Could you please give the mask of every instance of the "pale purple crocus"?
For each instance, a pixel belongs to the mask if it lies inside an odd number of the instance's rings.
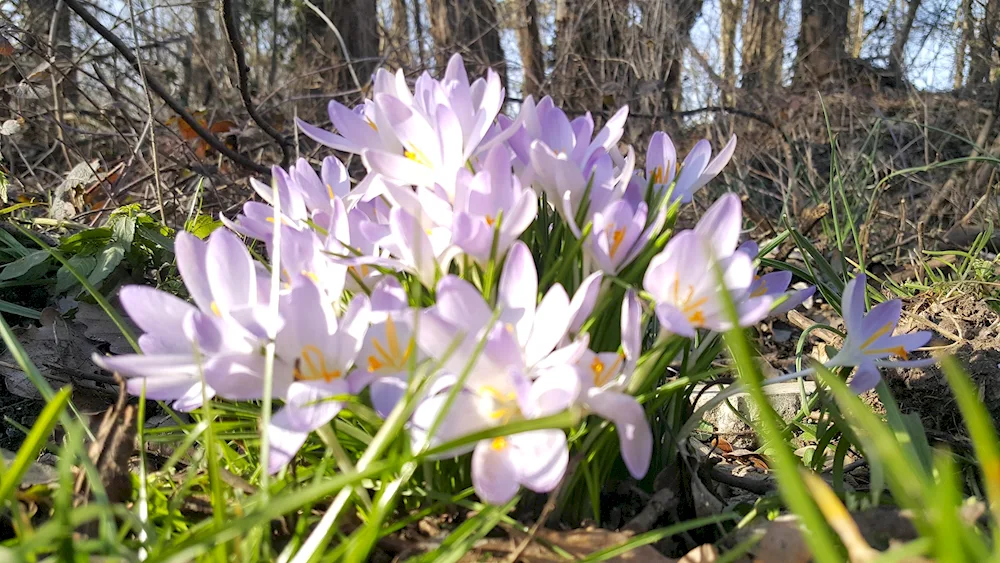
[[[865,295],[866,291],[866,276],[862,273],[849,282],[845,288],[842,300],[842,314],[847,335],[840,351],[826,363],[827,367],[857,366],[857,370],[850,384],[854,391],[861,393],[874,388],[880,380],[878,367],[920,367],[933,363],[934,359],[908,360],[909,353],[927,344],[933,334],[927,331],[920,331],[908,334],[893,335],[901,315],[901,300],[895,299],[878,304],[866,313]],[[890,361],[890,357],[902,358]]]
[[[402,147],[393,130],[378,111],[372,100],[366,100],[353,109],[331,100],[328,105],[328,112],[330,121],[337,133],[330,132],[296,118],[296,124],[308,136],[318,142],[336,150],[360,155],[365,149],[377,150],[393,153],[402,153]],[[385,94],[398,98],[408,104],[412,103],[413,98],[401,69],[394,74],[390,73],[384,69],[379,69],[375,75],[373,95]]]
[[[676,149],[667,133],[660,131],[653,134],[649,143],[646,156],[646,178],[655,194],[665,193],[670,187],[676,177],[677,163]],[[683,200],[683,195],[675,192],[672,196],[672,200]],[[691,199],[689,194],[688,201]]]
[[[676,182],[672,195],[672,200],[679,200],[685,203],[690,202],[695,192],[705,185],[719,174],[732,157],[736,146],[736,138],[734,134],[723,149],[713,159],[711,145],[705,138],[698,142],[686,156],[676,176]],[[665,155],[669,157],[669,148]],[[666,176],[666,171],[664,171],[664,179]]]
[[[253,357],[257,353],[268,328],[276,328],[277,322],[269,322],[261,299],[264,292],[257,289],[263,282],[245,247],[231,232],[217,229],[205,242],[186,232],[178,233],[175,243],[177,263],[181,276],[194,301],[193,305],[167,293],[143,286],[127,286],[121,290],[121,302],[129,316],[145,332],[138,340],[143,353],[115,356],[94,356],[95,363],[108,370],[118,372],[128,378],[127,387],[130,393],[139,394],[145,385],[148,398],[171,401],[178,410],[192,410],[217,393],[213,387],[204,385],[204,379],[220,368],[219,358],[237,356]]]
[[[411,422],[411,433],[416,446],[445,443],[476,431],[504,425],[514,421],[539,418],[559,413],[573,404],[579,391],[579,380],[575,371],[568,367],[561,370],[551,370],[534,381],[517,371],[493,373],[494,386],[475,391],[464,389],[458,391],[451,409],[446,413],[430,440],[425,434],[441,414],[450,390],[447,386],[418,405]],[[472,445],[472,480],[475,491],[483,501],[493,504],[502,504],[510,500],[521,486],[542,493],[552,491],[563,477],[568,465],[568,446],[564,431],[556,429],[543,429],[483,440]],[[466,452],[471,448],[462,448],[447,454],[451,456]]]
[[[361,227],[362,234],[373,244],[390,252],[391,258],[375,256],[363,256],[344,260],[345,265],[358,268],[365,265],[381,265],[413,273],[427,288],[433,287],[442,273],[447,271],[452,260],[459,254],[460,250],[452,244],[450,228],[446,228],[423,224],[401,207],[393,207],[390,212],[388,225],[362,220]]]
[[[369,388],[372,405],[380,416],[386,417],[406,393],[411,366],[417,365],[425,359],[416,346],[413,331],[419,311],[409,307],[406,293],[395,278],[386,277],[372,290],[370,324],[357,359],[359,377],[370,380]]]
[[[737,309],[737,326],[749,326],[765,317],[770,310],[772,298],[768,295],[753,297],[749,295],[754,276],[753,261],[744,253],[735,251],[742,220],[740,202],[736,196],[730,194],[722,198],[712,206],[694,230],[683,231],[671,238],[663,252],[653,257],[644,277],[643,286],[656,302],[656,314],[665,330],[684,336],[693,337],[699,327],[719,332],[728,330],[734,326],[725,309],[723,292],[728,292]],[[723,284],[719,283],[717,270],[721,270]]]
[[[613,202],[604,209],[593,214],[593,230],[586,247],[600,269],[609,274],[616,274],[635,259],[646,246],[651,238],[661,229],[665,220],[665,213],[660,212],[650,224],[646,225],[648,208],[644,201],[635,206],[623,199]]]
[[[622,304],[621,331],[623,349],[619,352],[609,352],[595,353],[587,349],[576,363],[581,382],[580,402],[585,409],[613,422],[618,431],[622,456],[628,470],[637,480],[645,476],[651,460],[653,439],[651,429],[644,410],[634,397],[624,392],[632,375],[641,350],[642,327],[641,320],[641,305],[634,291],[628,290]]]
[[[578,335],[584,323],[590,318],[602,288],[603,272],[598,271],[591,274],[581,282],[570,303],[570,326],[568,332],[568,336],[574,337]]]
[[[273,187],[251,178],[250,183],[254,190],[264,202],[245,202],[241,213],[233,221],[224,216],[219,217],[225,225],[236,232],[257,240],[270,241],[274,232],[274,197],[276,188],[281,215],[280,220],[282,225],[301,230],[308,228],[307,221],[311,219],[324,223],[329,221],[328,215],[334,212],[334,200],[345,198],[350,191],[350,181],[346,169],[338,159],[332,156],[324,159],[320,176],[305,159],[300,158],[287,171],[277,166],[272,167]]]
[[[418,343],[432,357],[445,357],[456,335],[464,336],[462,344],[451,356],[443,369],[453,373],[460,373],[480,340],[496,331],[509,332],[509,338],[491,340],[481,361],[489,363],[494,361],[489,351],[502,344],[509,347],[499,351],[494,364],[516,368],[529,376],[548,365],[554,350],[566,334],[571,320],[570,300],[560,284],[553,285],[541,300],[537,303],[538,288],[537,272],[530,252],[525,244],[519,241],[510,250],[500,278],[496,305],[499,310],[499,321],[491,326],[492,308],[477,289],[468,282],[455,276],[445,276],[437,286],[437,302],[421,319]],[[490,370],[482,370],[487,376]]]
[[[786,313],[802,304],[816,292],[816,286],[811,286],[801,289],[788,291],[788,288],[792,280],[791,272],[781,270],[760,275],[755,267],[754,280],[750,288],[749,297],[770,296],[773,300],[771,314],[776,315]],[[755,241],[748,241],[740,245],[737,250],[746,254],[752,259],[756,259],[760,249]]]
[[[360,349],[368,326],[370,306],[367,296],[359,295],[352,300],[342,318],[338,319],[332,306],[316,284],[301,276],[282,300],[281,307],[285,323],[275,340],[276,355],[280,361],[275,363],[275,395],[284,399],[286,405],[274,415],[268,428],[271,450],[268,471],[274,473],[286,465],[300,448],[310,433],[332,420],[343,407],[344,398],[360,390],[350,370]]]
[[[497,146],[486,155],[478,172],[474,175],[466,173],[460,175],[455,196],[452,233],[454,242],[465,253],[480,263],[485,264],[491,256],[496,238],[496,255],[492,257],[501,260],[515,240],[531,225],[537,214],[537,196],[533,190],[522,187],[518,178],[513,175],[508,149],[503,146]]]

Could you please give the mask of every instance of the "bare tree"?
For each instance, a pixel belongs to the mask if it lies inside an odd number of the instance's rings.
[[[329,24],[304,3],[299,9],[303,18],[304,30],[300,45],[300,62],[310,68],[319,69],[319,73],[314,75],[313,85],[329,91],[344,91],[355,87],[354,80],[355,74],[363,85],[369,80],[379,62],[379,24],[376,0],[312,0],[313,4],[330,20]],[[336,34],[330,29],[330,23],[337,29],[348,51],[344,53]]]
[[[995,41],[995,33],[997,28],[998,10],[1000,10],[997,0],[986,0],[983,4],[984,10],[983,17],[979,20],[975,38],[970,47],[970,57],[966,84],[972,88],[990,80],[993,55],[993,45]]]
[[[779,10],[779,3],[768,0],[749,0],[746,18],[743,23],[742,36],[741,86],[748,91],[762,87],[774,87],[780,84],[784,29]]]
[[[850,17],[850,56],[856,58],[860,58],[865,36],[865,0],[854,0]]]
[[[890,71],[898,75],[902,75],[903,69],[903,58],[907,42],[921,2],[920,0],[909,0],[905,16],[901,26],[896,31],[893,44],[890,53]]]
[[[801,25],[797,43],[797,54],[794,81],[801,84],[815,83],[838,72],[841,61],[846,58],[845,45],[849,8],[849,0],[801,0]]]
[[[743,0],[721,0],[721,50],[723,62],[722,77],[732,90],[735,86],[736,74],[735,56],[736,44],[736,31],[742,18],[743,6]]]
[[[406,0],[392,0],[392,18],[391,33],[386,42],[386,46],[391,49],[391,60],[397,67],[410,68],[412,64],[412,52],[410,48],[410,33],[408,4]]]
[[[436,46],[438,67],[443,68],[452,54],[456,52],[461,53],[464,57],[466,65],[470,73],[481,74],[488,68],[492,68],[498,72],[506,84],[506,61],[500,42],[499,24],[495,0],[427,0],[431,24],[431,35]]]
[[[957,42],[954,59],[953,88],[957,90],[963,86],[965,75],[965,71],[967,52],[969,47],[974,41],[974,36],[972,12],[972,0],[962,0],[961,5],[956,16],[956,23],[960,27],[960,31]]]
[[[544,54],[538,24],[538,9],[536,0],[520,0],[522,19],[518,28],[518,42],[522,63],[523,80],[522,89],[524,95],[539,95],[541,85],[544,81],[545,66],[544,61]]]
[[[187,106],[205,107],[215,94],[215,81],[212,74],[215,70],[219,51],[217,25],[213,19],[212,0],[197,0],[192,3],[195,32],[190,40],[190,52],[185,63],[185,76],[180,93],[181,102]]]

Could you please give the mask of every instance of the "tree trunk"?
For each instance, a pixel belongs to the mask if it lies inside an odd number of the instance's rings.
[[[956,21],[960,27],[960,32],[955,50],[953,80],[953,88],[957,90],[962,88],[964,83],[967,52],[969,45],[974,41],[972,23],[972,0],[963,0],[956,17]]]
[[[906,13],[902,25],[897,29],[892,47],[890,53],[890,65],[889,70],[894,74],[901,76],[904,70],[904,61],[905,47],[907,42],[918,10],[921,2],[920,0],[909,0]]]
[[[723,61],[722,78],[728,85],[731,92],[735,87],[736,70],[735,63],[736,31],[738,25],[742,18],[743,0],[721,0],[721,52]],[[724,97],[727,104],[732,102],[728,93]]]
[[[854,0],[850,22],[850,56],[853,58],[860,58],[865,36],[865,4],[864,0]]]
[[[410,42],[411,38],[409,24],[409,12],[407,0],[392,0],[392,33],[387,42],[392,51],[392,60],[395,67],[409,69],[412,64],[412,52],[410,48]]]
[[[344,91],[356,88],[354,81],[355,74],[362,87],[369,82],[378,62],[379,52],[379,25],[376,0],[313,0],[314,4],[328,17],[340,33],[352,64],[348,66],[346,57],[336,36],[326,23],[310,7],[303,5],[299,8],[304,24],[304,36],[300,45],[300,64],[319,74],[312,74],[311,86],[326,91]]]
[[[678,2],[669,3],[676,11],[673,18],[667,20],[673,24],[667,26],[665,40],[668,50],[665,90],[666,95],[664,109],[670,113],[680,108],[682,100],[681,83],[684,53],[690,40],[690,32],[702,9],[703,0],[678,0]]]
[[[494,0],[427,0],[431,26],[431,35],[435,43],[438,67],[443,70],[452,54],[459,53],[463,55],[468,72],[473,76],[483,75],[487,68],[492,68],[498,72],[506,85],[506,66],[504,53],[501,46],[497,8]]]
[[[780,85],[780,75],[783,52],[783,40],[784,32],[783,23],[780,16],[778,3],[768,0],[750,0],[746,19],[743,25],[742,41],[741,84],[742,88],[749,91],[760,88],[772,88]]]
[[[521,6],[524,17],[521,21],[518,30],[518,42],[522,63],[523,80],[522,89],[523,96],[532,95],[539,98],[542,83],[544,82],[545,74],[544,50],[542,46],[538,24],[538,13],[536,0],[521,0]]]
[[[213,11],[210,7],[212,0],[197,0],[192,5],[194,13],[195,34],[192,39],[192,48],[189,75],[182,88],[181,102],[188,106],[201,108],[206,106],[215,95],[215,81],[213,77],[213,72],[216,68],[217,58],[220,51],[217,36],[217,27],[213,19]]]
[[[970,87],[975,87],[989,81],[993,55],[993,49],[992,44],[995,38],[996,23],[998,7],[996,0],[986,0],[984,7],[984,14],[979,24],[975,39],[970,47],[970,57],[967,84]],[[969,24],[971,28],[973,23],[970,18]],[[970,10],[966,15],[971,14],[971,5]]]
[[[801,24],[799,36],[797,40],[797,56],[794,79],[797,84],[814,84],[834,74],[839,70],[841,61],[846,58],[845,45],[849,8],[849,0],[801,0]]]

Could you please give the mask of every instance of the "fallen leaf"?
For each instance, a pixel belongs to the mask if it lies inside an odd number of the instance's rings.
[[[31,464],[20,481],[19,487],[25,489],[33,486],[50,484],[58,481],[59,477],[58,473],[55,468],[35,461]],[[5,465],[9,467],[16,457],[16,453],[0,448],[0,456],[2,456]]]
[[[15,335],[42,376],[55,387],[60,388],[71,384],[73,388],[73,402],[84,412],[98,412],[106,408],[114,394],[106,384],[110,379],[91,360],[91,356],[99,351],[97,346],[83,335],[84,326],[58,319],[52,325],[14,329]],[[42,395],[28,377],[19,367],[10,351],[5,349],[0,356],[0,371],[9,392],[23,398],[41,400]]]

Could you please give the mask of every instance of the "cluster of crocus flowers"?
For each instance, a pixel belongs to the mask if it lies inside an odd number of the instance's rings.
[[[740,241],[743,214],[738,196],[723,195],[693,229],[675,232],[660,252],[652,246],[663,238],[669,214],[720,173],[734,152],[735,138],[713,158],[708,141],[699,142],[679,165],[673,143],[664,132],[653,135],[642,168],[637,168],[634,148],[620,145],[629,110],[621,108],[598,129],[591,114],[571,118],[550,99],[525,99],[515,117],[501,115],[505,95],[496,73],[470,82],[461,57],[455,56],[441,79],[422,74],[411,89],[401,73],[376,72],[372,96],[353,109],[331,101],[329,111],[334,133],[299,121],[305,134],[333,149],[359,155],[367,170],[354,186],[343,163],[332,155],[323,160],[319,173],[303,158],[286,170],[275,166],[270,182],[251,181],[258,197],[205,241],[181,232],[176,241],[177,266],[192,302],[151,288],[131,286],[121,290],[121,303],[144,333],[139,340],[143,354],[96,357],[98,364],[127,376],[129,390],[189,411],[209,400],[276,400],[267,432],[271,449],[267,471],[278,472],[293,460],[311,433],[325,426],[352,401],[366,401],[384,418],[405,403],[413,407],[407,426],[415,451],[448,443],[478,431],[573,410],[607,419],[617,430],[624,466],[637,479],[648,473],[654,441],[644,406],[628,389],[643,354],[642,337],[654,315],[662,331],[682,338],[749,325],[801,303],[812,291],[789,291],[790,273],[758,274],[756,244]],[[454,447],[442,456],[471,455],[473,485],[482,500],[505,503],[522,487],[551,492],[566,474],[572,447],[563,429],[541,428]],[[844,308],[850,336],[832,365],[859,365],[858,386],[869,386],[875,367],[926,342],[923,335],[891,336],[900,307],[882,304],[866,316],[857,283],[849,286]],[[263,243],[267,263],[256,261],[240,236]],[[622,271],[643,284],[621,291]],[[727,300],[736,305],[735,319],[728,314]],[[631,265],[648,263],[637,277]]]

